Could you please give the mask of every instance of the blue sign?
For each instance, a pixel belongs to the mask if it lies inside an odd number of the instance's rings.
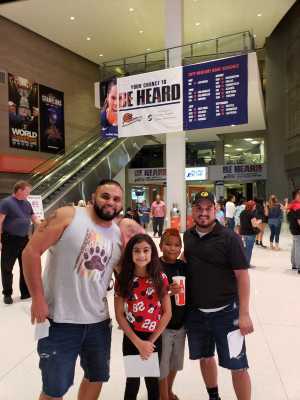
[[[183,129],[188,130],[210,128],[214,127],[244,124],[248,122],[248,59],[247,55],[234,57],[198,64],[190,65],[183,67]]]

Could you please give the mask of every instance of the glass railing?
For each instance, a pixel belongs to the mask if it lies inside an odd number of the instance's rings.
[[[170,66],[170,60],[172,56],[172,52],[177,51],[181,47],[182,59],[182,65],[186,65],[216,58],[253,51],[255,48],[254,36],[248,31],[241,32],[222,36],[216,38],[187,44],[166,49],[153,51],[137,55],[105,62],[100,65],[100,79],[103,80],[112,76],[123,76],[127,74],[132,75],[171,67]]]

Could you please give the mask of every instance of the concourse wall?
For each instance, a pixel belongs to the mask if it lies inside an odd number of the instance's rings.
[[[291,191],[294,186],[300,187],[300,66],[300,3],[298,0],[278,25],[266,42],[266,105],[268,132],[266,136],[267,142],[267,159],[268,171],[267,192],[276,194],[281,199],[291,195]]]
[[[5,71],[11,73],[64,92],[65,114],[65,134],[66,152],[75,143],[82,138],[90,136],[92,131],[99,122],[98,112],[94,105],[94,82],[99,80],[98,65],[87,60],[56,44],[0,16],[0,71]],[[11,148],[9,146],[8,121],[8,93],[7,82],[0,84],[0,153],[38,158],[51,158],[51,154]]]

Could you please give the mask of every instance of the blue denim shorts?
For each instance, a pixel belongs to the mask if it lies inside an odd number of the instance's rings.
[[[237,324],[239,313],[238,304],[234,303],[229,305],[223,310],[215,312],[205,313],[197,309],[191,310],[187,313],[186,324],[186,328],[190,355],[190,359],[195,360],[212,357],[215,353],[215,347],[217,350],[219,365],[230,370],[239,370],[248,368],[248,364],[246,352],[245,340],[244,338],[242,349],[239,355],[234,358],[230,358],[227,334],[237,329],[238,329]]]
[[[108,319],[102,322],[84,325],[85,324],[57,323],[50,321],[49,337],[39,340],[37,349],[40,359],[39,366],[42,372],[43,390],[44,394],[51,397],[62,397],[68,390],[73,385],[76,361],[79,355],[82,369],[84,370],[84,377],[91,382],[106,382],[109,378],[110,352],[111,344],[111,320]]]

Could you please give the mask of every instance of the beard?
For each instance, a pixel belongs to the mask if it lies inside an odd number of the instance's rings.
[[[200,228],[208,228],[215,224],[216,219],[209,219],[211,220],[206,220],[198,221],[200,220],[195,221],[196,225]]]
[[[114,219],[115,217],[119,215],[122,210],[121,208],[119,211],[114,210],[114,212],[112,213],[106,212],[103,207],[101,209],[95,202],[93,207],[96,214],[98,218],[103,220],[106,221],[110,221]]]

